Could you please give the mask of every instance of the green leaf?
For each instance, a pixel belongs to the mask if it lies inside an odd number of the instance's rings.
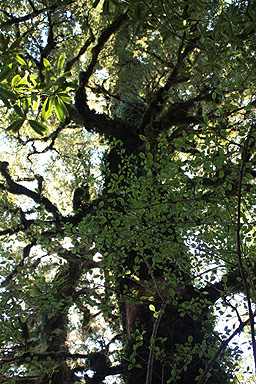
[[[58,75],[60,75],[61,72],[64,64],[65,58],[65,53],[63,53],[59,58],[57,66],[58,71]]]
[[[19,87],[25,85],[26,87],[27,83],[27,78],[24,76],[21,80],[20,78],[19,84],[18,82],[17,87]]]
[[[68,94],[63,92],[59,92],[58,95],[62,99],[64,103],[70,104],[71,102],[71,98]]]
[[[193,336],[190,335],[188,338],[188,342],[191,343],[192,343],[193,339]]]
[[[60,78],[65,77],[66,78],[71,76],[72,74],[72,72],[70,71],[66,71],[68,72],[64,72],[60,77]]]
[[[0,98],[8,109],[11,109],[11,106],[7,98],[2,94],[1,93],[0,91]]]
[[[52,97],[48,97],[45,101],[43,105],[41,116],[43,122],[44,121],[51,115],[54,103],[54,99]]]
[[[254,22],[256,19],[256,14],[253,9],[252,6],[249,6],[247,9],[248,13]]]
[[[152,304],[150,304],[149,307],[150,311],[155,312],[155,306]]]
[[[43,135],[43,133],[48,132],[48,127],[46,126],[42,123],[38,122],[34,120],[28,120],[28,122],[32,129],[37,133],[41,135]]]
[[[0,99],[2,94],[4,97],[13,101],[17,100],[18,97],[12,92],[9,90],[0,86]]]
[[[12,80],[11,82],[11,86],[13,87],[20,81],[21,77],[20,75],[15,75]]]
[[[246,29],[245,27],[245,34],[249,35],[251,33],[255,26],[255,22],[247,22],[245,25]]]
[[[20,117],[24,119],[25,117],[24,113],[20,107],[19,107],[16,103],[13,107],[17,115],[21,116]]]
[[[23,58],[21,56],[17,55],[16,56],[15,58],[18,63],[22,65],[27,65],[27,64]]]
[[[45,58],[43,58],[43,64],[45,68],[50,69],[51,67],[51,65],[49,61]]]
[[[33,84],[34,87],[38,85],[38,83],[37,79],[35,75],[31,75],[29,76],[28,77],[29,81]]]
[[[60,77],[55,81],[54,85],[56,85],[60,87],[65,83],[66,79],[64,77]]]
[[[58,102],[65,116],[69,116],[69,113],[62,98],[58,96]]]
[[[224,157],[224,149],[221,147],[219,147],[218,152],[219,150],[219,155],[222,157]]]
[[[32,101],[33,99],[32,106],[32,110],[34,111],[38,108],[40,101],[40,96],[38,96],[35,98],[33,94],[32,96]]]
[[[9,76],[12,72],[9,66],[4,66],[1,71],[0,74],[0,81],[2,81],[8,79]]]
[[[12,132],[17,133],[19,131],[23,124],[25,120],[24,118],[21,118],[16,120],[5,130],[10,131],[14,131]]]
[[[25,98],[23,102],[23,109],[25,114],[27,113],[29,108],[31,104],[31,98],[29,97],[27,98]]]
[[[22,37],[21,37],[17,39],[10,45],[9,50],[13,50],[18,47],[19,47],[19,46],[22,41]]]
[[[163,40],[164,43],[168,41],[169,38],[170,40],[171,34],[169,30],[170,29],[164,29],[162,30],[161,31],[161,36]]]
[[[63,122],[65,121],[65,114],[59,102],[59,98],[55,97],[54,96],[53,102],[54,100],[54,105],[57,116],[60,121]]]

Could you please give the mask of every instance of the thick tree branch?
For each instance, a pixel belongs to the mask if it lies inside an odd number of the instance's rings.
[[[47,42],[46,46],[42,49],[40,49],[41,51],[41,65],[43,68],[43,59],[48,57],[47,56],[51,53],[51,51],[54,49],[55,45],[53,30],[53,26],[51,18],[51,13],[49,12],[47,12],[48,26],[48,31]]]
[[[20,195],[24,195],[32,199],[37,203],[39,204],[43,204],[47,210],[53,214],[54,218],[59,220],[61,219],[61,215],[57,208],[51,203],[49,199],[43,196],[39,193],[37,193],[13,181],[9,173],[8,168],[8,163],[6,162],[0,162],[0,172],[5,179],[6,181],[7,186],[5,188],[7,191],[13,194]]]
[[[189,41],[184,49],[184,42],[182,42],[178,50],[178,56],[176,64],[170,73],[168,77],[164,86],[157,91],[149,104],[147,109],[143,116],[141,123],[141,132],[151,123],[149,122],[156,120],[156,118],[161,112],[165,106],[165,101],[169,91],[171,87],[172,87],[178,82],[182,82],[179,78],[179,74],[180,74],[184,66],[184,61],[187,56],[193,51],[195,47],[193,43],[195,41]]]
[[[90,111],[87,105],[87,100],[85,90],[86,85],[87,85],[90,78],[98,61],[98,57],[104,46],[112,35],[119,29],[124,22],[128,20],[127,12],[119,16],[106,28],[102,32],[98,39],[97,44],[93,47],[92,52],[92,57],[90,63],[87,68],[87,70],[80,73],[79,83],[79,87],[76,93],[76,107],[79,113],[82,117],[85,125],[90,117],[89,115]]]

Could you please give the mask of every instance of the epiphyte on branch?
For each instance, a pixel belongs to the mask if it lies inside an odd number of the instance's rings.
[[[76,188],[74,192],[73,201],[73,209],[75,212],[79,210],[82,210],[87,204],[90,199],[89,186],[88,184],[85,184],[81,186]]]

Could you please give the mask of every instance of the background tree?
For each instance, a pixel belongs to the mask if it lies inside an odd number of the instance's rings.
[[[254,216],[255,210],[255,20],[254,1],[225,2],[177,1],[94,1],[29,1],[25,5],[16,0],[7,4],[1,1],[1,57],[0,88],[1,110],[1,240],[1,383],[101,383],[105,380],[130,384],[141,382],[148,384],[177,383],[239,383],[240,347],[231,344],[242,331],[250,329],[249,345],[256,360],[256,350],[254,330],[255,268]]]

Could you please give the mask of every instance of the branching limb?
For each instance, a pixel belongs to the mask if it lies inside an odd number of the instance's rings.
[[[43,8],[39,10],[36,10],[24,16],[20,17],[12,17],[8,20],[0,24],[0,29],[5,29],[13,25],[30,20],[38,16],[43,13],[51,11],[49,12],[51,12],[57,9],[57,4],[53,4],[52,6]],[[72,3],[71,1],[70,4]]]
[[[28,257],[32,248],[32,247],[36,245],[36,239],[33,239],[31,243],[26,246],[23,250],[23,255],[22,259],[19,264],[14,267],[13,271],[10,273],[0,285],[1,288],[3,288],[7,286],[12,280],[15,277],[19,270],[20,267],[21,269],[24,265],[24,262]]]
[[[53,26],[51,18],[51,13],[49,12],[47,12],[48,26],[48,33],[47,42],[46,46],[42,49],[41,50],[41,64],[43,63],[43,59],[47,57],[54,48],[55,46],[54,36],[53,31]]]
[[[232,271],[228,272],[224,275],[223,279],[215,283],[200,289],[201,294],[204,295],[207,300],[213,304],[220,298],[223,293],[229,294],[229,292],[243,292],[244,290],[243,285],[244,284],[237,280],[237,277],[239,277],[239,271],[234,269]],[[228,288],[228,293],[227,291]]]
[[[251,321],[249,317],[246,321],[242,322],[232,334],[226,340],[222,341],[221,345],[220,346],[212,358],[207,365],[203,373],[198,382],[198,384],[204,384],[208,373],[209,373],[213,365],[217,359],[220,355],[222,351],[226,348],[232,339],[242,331],[247,324]],[[252,315],[255,316],[255,314]]]
[[[64,72],[70,71],[73,66],[87,50],[90,45],[95,41],[95,37],[92,31],[92,30],[88,24],[88,27],[90,36],[85,43],[80,49],[77,55],[67,62],[65,68]]]
[[[35,202],[39,204],[43,204],[47,210],[53,214],[54,218],[59,220],[61,219],[61,215],[58,210],[51,202],[49,199],[43,196],[39,193],[32,191],[29,189],[17,183],[12,179],[8,170],[8,163],[6,162],[0,162],[0,172],[5,179],[7,184],[6,187],[2,188],[13,194],[20,195],[24,195],[34,200]],[[1,183],[0,187],[0,189],[2,185]]]
[[[156,119],[156,116],[160,114],[165,105],[165,100],[167,96],[169,91],[179,80],[180,83],[179,75],[182,70],[184,66],[184,61],[187,56],[192,52],[195,47],[190,41],[187,45],[188,46],[184,47],[184,42],[182,42],[178,50],[178,56],[176,64],[170,73],[168,77],[164,86],[157,91],[149,104],[147,109],[143,116],[141,123],[141,130],[144,130],[146,126],[148,126],[150,122]],[[184,81],[187,79],[185,78],[182,80]],[[187,80],[191,78],[189,77]]]
[[[87,86],[89,79],[93,73],[96,63],[97,65],[99,55],[102,50],[109,39],[121,26],[124,22],[128,20],[127,12],[119,16],[106,28],[102,32],[99,38],[97,43],[92,50],[92,57],[90,63],[87,68],[87,70],[80,73],[79,83],[79,87],[76,93],[76,107],[79,113],[84,120],[84,124],[88,125],[87,122],[90,118],[90,111],[87,104],[87,100],[85,91],[85,87]]]

